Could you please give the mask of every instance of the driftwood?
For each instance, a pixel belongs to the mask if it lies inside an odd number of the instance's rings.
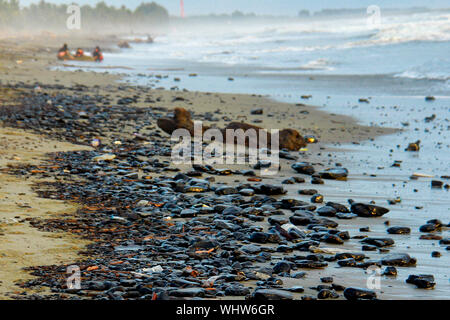
[[[175,108],[173,117],[167,118],[160,118],[157,122],[158,127],[170,135],[177,129],[187,129],[192,137],[194,134],[194,122],[192,121],[190,112],[183,108]],[[219,129],[224,137],[225,143],[232,143],[236,144],[240,142],[237,138],[233,139],[235,141],[226,141],[226,129],[238,130],[241,129],[245,131],[252,129],[256,131],[258,142],[258,148],[262,147],[266,147],[270,148],[271,144],[271,134],[263,128],[246,123],[232,122],[222,129]],[[293,129],[284,129],[279,131],[279,149],[286,149],[292,151],[297,151],[301,148],[306,146],[306,142],[303,136],[300,135],[299,132]],[[210,128],[202,125],[202,134]],[[249,140],[247,136],[245,140],[245,145],[249,147]]]

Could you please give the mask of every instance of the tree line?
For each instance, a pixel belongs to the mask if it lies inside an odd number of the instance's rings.
[[[80,6],[80,14],[81,30],[89,32],[92,31],[101,31],[101,29],[127,28],[129,30],[144,30],[148,28],[162,25],[167,23],[169,19],[168,11],[163,7],[155,2],[147,3],[141,3],[134,11],[124,6],[118,7],[108,5],[102,1],[93,6],[87,5]],[[67,20],[70,15],[67,11],[70,5],[66,4],[55,4],[43,1],[23,7],[20,6],[19,0],[0,0],[0,28],[6,30],[47,30],[57,31],[67,29]]]

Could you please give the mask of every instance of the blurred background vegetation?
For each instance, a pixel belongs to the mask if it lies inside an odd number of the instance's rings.
[[[100,2],[93,6],[87,5],[81,6],[81,30],[85,32],[100,32],[107,29],[117,31],[117,29],[124,31],[145,31],[157,26],[161,26],[168,23],[169,17],[168,11],[165,8],[154,2],[140,4],[135,10],[131,10],[123,6],[119,7],[109,6],[104,2]],[[0,0],[0,28],[4,31],[23,31],[27,30],[40,31],[67,31],[66,22],[70,15],[67,11],[69,4],[54,4],[46,2],[43,0],[36,4],[31,4],[25,7],[20,6],[19,0]]]

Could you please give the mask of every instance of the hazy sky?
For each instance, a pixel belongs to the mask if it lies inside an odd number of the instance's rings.
[[[214,0],[184,0],[186,14],[190,15],[216,13],[230,13],[235,10],[240,10],[244,12],[254,12],[258,14],[267,14],[290,15],[296,14],[301,9],[307,9],[313,11],[317,11],[326,8],[357,8],[366,7],[370,5],[377,5],[381,7],[392,8],[419,6],[434,8],[446,8],[450,7],[450,2],[447,0],[312,0]],[[153,0],[156,2],[166,7],[172,15],[179,15],[180,9],[180,0]],[[123,4],[131,8],[135,8],[142,0],[105,0],[107,4],[119,6]],[[100,1],[78,0],[46,0],[47,2],[62,3],[94,4]],[[21,0],[20,3],[25,6],[31,2],[39,2],[39,0]],[[152,0],[147,0],[147,2],[151,2]]]

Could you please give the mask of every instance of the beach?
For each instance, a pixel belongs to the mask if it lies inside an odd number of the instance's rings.
[[[256,297],[260,287],[275,291],[258,294],[295,299],[323,297],[344,299],[342,292],[345,287],[367,288],[367,267],[396,266],[397,277],[380,275],[381,287],[373,290],[379,299],[449,299],[448,261],[448,188],[430,188],[431,180],[439,180],[448,186],[448,164],[435,152],[438,165],[426,168],[434,151],[443,149],[444,155],[449,152],[445,131],[449,119],[439,111],[409,110],[421,121],[434,112],[440,116],[429,124],[439,127],[424,140],[424,134],[408,135],[402,116],[396,117],[392,98],[375,97],[367,102],[333,100],[324,107],[324,96],[294,97],[287,92],[280,98],[266,95],[267,87],[262,92],[242,93],[235,87],[249,88],[237,74],[232,80],[220,75],[222,85],[207,92],[216,75],[202,76],[202,69],[167,72],[157,69],[148,84],[132,80],[135,74],[125,65],[93,66],[95,73],[82,66],[56,62],[55,52],[64,40],[56,36],[50,39],[38,37],[0,40],[1,107],[13,111],[2,113],[0,168],[2,210],[1,247],[0,297],[17,299],[118,298],[132,299],[195,298],[223,299]],[[172,165],[170,157],[170,136],[158,129],[157,119],[171,116],[173,108],[183,108],[193,113],[193,119],[221,128],[231,121],[251,123],[267,129],[291,128],[318,140],[280,160],[278,175],[253,177],[243,171],[255,169],[249,165],[223,165],[210,168]],[[322,206],[330,201],[351,208],[347,200],[389,208],[390,213],[376,218],[336,218],[336,212],[319,215],[308,206]],[[315,177],[293,169],[292,164],[309,162],[318,174],[328,168],[347,168],[349,173],[346,181],[323,179],[319,185],[311,182]],[[62,270],[68,265],[80,265],[82,272],[82,290],[67,290]],[[412,274],[434,274],[434,290],[419,289],[404,281]],[[300,235],[295,239],[282,233],[279,226],[295,223]],[[443,220],[434,232],[422,232],[418,229],[432,219]],[[102,40],[106,58],[119,52],[112,40]],[[408,144],[422,138],[423,149],[417,154],[404,151]],[[361,240],[374,238],[364,258],[358,259],[356,253],[362,253]],[[73,41],[73,46],[95,46],[98,40],[81,38]],[[409,234],[388,234],[387,229],[393,226],[410,227]],[[311,203],[311,195],[323,194],[324,203]],[[95,157],[113,154],[117,159],[96,162]],[[395,245],[378,245],[385,238],[393,239]],[[409,179],[415,173],[427,173],[430,177]],[[147,270],[158,266],[163,267],[163,275]],[[252,189],[256,195],[246,196],[242,189]],[[101,141],[101,147],[91,147],[94,138]],[[179,190],[193,186],[197,188],[194,193]],[[254,186],[259,182],[269,185],[266,189]],[[425,102],[423,94],[411,100]],[[437,135],[442,144],[430,144]],[[317,191],[299,195],[299,189]],[[420,239],[424,234],[432,234],[431,240]],[[441,257],[432,257],[432,251],[439,251]],[[195,78],[186,75],[195,71],[199,73]],[[343,240],[330,237],[341,233]],[[389,262],[389,254],[403,254],[392,258]],[[220,89],[229,83],[230,91]],[[29,108],[30,113],[16,116]],[[386,121],[377,121],[384,113]],[[347,260],[348,267],[338,261]],[[303,94],[311,93],[305,86]],[[420,131],[428,129],[418,124]],[[254,109],[263,111],[252,115]],[[287,205],[281,199],[290,199]]]

